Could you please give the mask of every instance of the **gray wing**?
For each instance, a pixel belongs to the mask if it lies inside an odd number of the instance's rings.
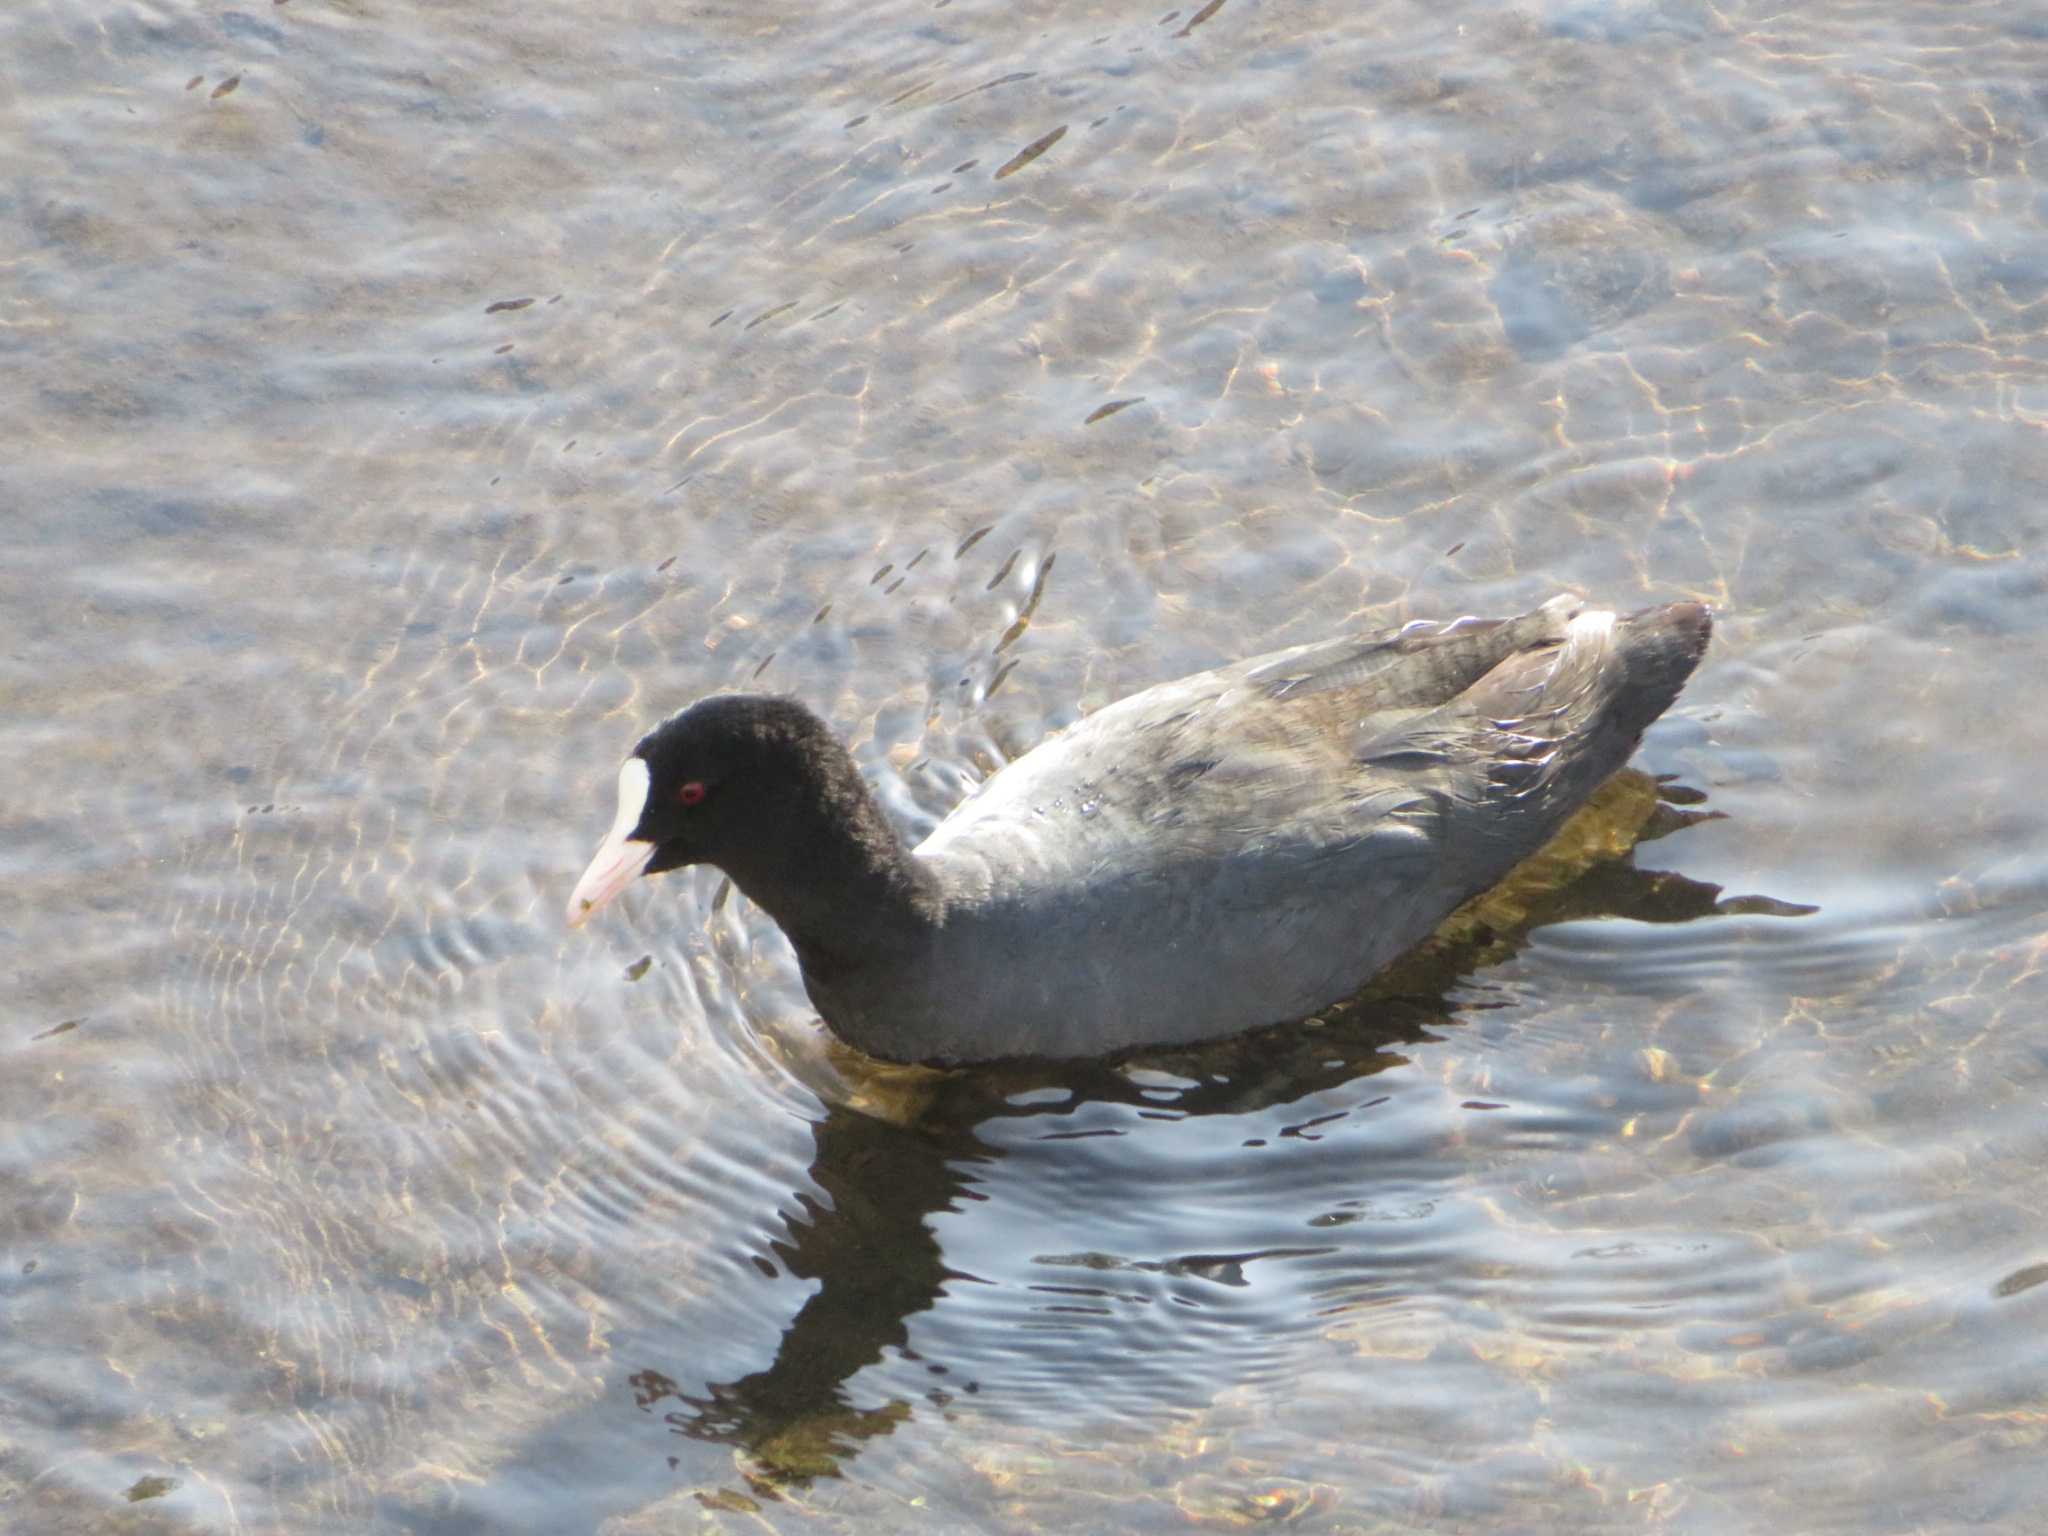
[[[1580,603],[1567,595],[1517,618],[1421,624],[1279,652],[1147,690],[1082,721],[997,777],[931,836],[922,852],[1031,866],[1028,885],[1050,893],[1125,873],[1193,885],[1213,879],[1255,903],[1290,880],[1356,882],[1366,864],[1399,863],[1426,886],[1471,879],[1461,855],[1438,873],[1429,864],[1470,844],[1522,844],[1531,817],[1584,777],[1559,771],[1583,760],[1577,749],[1597,711],[1614,625],[1611,615],[1582,616]],[[1620,765],[1622,750],[1596,754],[1598,777]]]
[[[1478,682],[1485,674],[1516,653],[1559,643],[1581,605],[1569,596],[1559,596],[1527,614],[1507,619],[1458,618],[1444,623],[1417,621],[1397,630],[1321,643],[1245,663],[1240,680],[1275,702],[1304,703],[1334,694],[1346,711],[1365,717],[1382,710],[1427,707],[1445,704]]]
[[[1457,620],[1317,646],[1248,664],[1224,729],[1239,749],[1218,758],[1269,780],[1264,809],[1282,812],[1273,834],[1305,865],[1328,865],[1338,880],[1386,871],[1407,888],[1470,895],[1541,844],[1595,785],[1624,763],[1635,735],[1612,705],[1629,687],[1629,624],[1604,613],[1580,619],[1581,604],[1562,596],[1525,615],[1505,620]],[[1267,839],[1254,836],[1247,851],[1278,853]]]

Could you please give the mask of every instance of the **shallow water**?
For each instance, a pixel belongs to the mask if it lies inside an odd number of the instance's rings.
[[[2015,5],[1303,4],[738,7],[50,2],[3,13],[0,570],[0,918],[12,998],[0,1047],[0,1521],[8,1531],[1154,1530],[2025,1529],[2048,1498],[2048,1054],[2042,508],[2048,481],[2048,30]],[[1717,607],[1715,650],[1639,760],[1674,800],[1630,859],[1584,857],[1347,1014],[1207,1052],[1039,1075],[878,1073],[821,1037],[775,933],[709,876],[667,876],[573,936],[558,921],[636,731],[696,694],[745,685],[796,691],[839,723],[911,832],[1049,729],[1146,682],[1351,625],[1518,608],[1568,586],[1628,606],[1695,595]],[[1591,834],[1614,845],[1649,813],[1636,779]]]

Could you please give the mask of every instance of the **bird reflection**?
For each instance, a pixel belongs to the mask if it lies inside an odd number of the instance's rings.
[[[908,1319],[934,1306],[949,1284],[973,1280],[946,1265],[930,1217],[981,1197],[976,1173],[998,1155],[977,1130],[999,1120],[1036,1116],[1058,1140],[1058,1119],[1104,1101],[1189,1116],[1244,1113],[1287,1104],[1406,1062],[1400,1051],[1490,1005],[1482,999],[1448,1000],[1475,972],[1511,957],[1545,924],[1608,916],[1668,924],[1731,914],[1802,915],[1815,909],[1755,896],[1728,897],[1715,885],[1635,864],[1637,846],[1718,815],[1704,809],[1700,792],[1631,770],[1617,776],[1546,848],[1350,1001],[1317,1017],[1195,1047],[1141,1053],[1116,1061],[1011,1062],[947,1072],[875,1064],[848,1051],[841,1083],[814,1127],[813,1183],[776,1254],[791,1274],[818,1283],[763,1369],[737,1379],[691,1387],[651,1364],[629,1378],[637,1406],[681,1436],[738,1447],[758,1492],[836,1472],[842,1459],[910,1417],[918,1405],[901,1399],[867,1410],[852,1406],[845,1388],[854,1375],[891,1352],[910,1361]],[[979,1390],[932,1363],[934,1404]]]
[[[803,1478],[835,1470],[837,1457],[861,1440],[887,1432],[911,1410],[903,1403],[863,1412],[847,1404],[843,1384],[890,1348],[907,1354],[907,1318],[932,1306],[948,1281],[963,1278],[947,1268],[927,1217],[974,1195],[970,1169],[991,1156],[973,1137],[971,1123],[905,1126],[847,1107],[833,1107],[814,1126],[815,1152],[809,1172],[819,1191],[799,1194],[802,1211],[773,1250],[790,1274],[819,1284],[783,1334],[774,1362],[766,1369],[692,1395],[659,1370],[641,1370],[630,1379],[639,1408],[662,1413],[669,1426],[681,1435],[743,1447],[775,1479]]]

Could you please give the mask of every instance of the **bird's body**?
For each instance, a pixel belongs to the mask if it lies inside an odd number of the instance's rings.
[[[1281,651],[1153,687],[1103,708],[1006,766],[912,851],[900,847],[840,744],[799,704],[740,696],[706,700],[666,722],[635,749],[649,780],[622,774],[622,798],[644,801],[634,827],[615,827],[613,840],[649,868],[716,862],[789,933],[819,1013],[848,1042],[889,1059],[956,1062],[1013,1055],[1080,1056],[1207,1039],[1304,1015],[1350,994],[1543,843],[1630,754],[1644,727],[1670,704],[1706,646],[1706,610],[1686,603],[1620,618],[1559,598],[1520,618],[1427,624]],[[602,851],[570,909],[575,922],[624,883]]]

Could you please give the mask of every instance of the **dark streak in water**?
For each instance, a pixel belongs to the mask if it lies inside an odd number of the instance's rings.
[[[210,99],[217,100],[235,91],[241,83],[241,78],[238,74],[229,77],[216,86],[210,94]]]
[[[913,85],[889,100],[885,105],[892,106],[899,104],[922,92],[928,88],[932,82],[928,80]]]
[[[985,525],[969,533],[956,548],[954,556],[956,560],[962,557],[991,532],[993,525]]]
[[[38,1041],[54,1037],[77,1028],[85,1021],[81,1017],[61,1022],[32,1036],[31,1041]]]
[[[2007,1298],[2048,1282],[2048,1264],[2035,1264],[2021,1269],[1999,1281],[1994,1289],[1994,1297]]]
[[[1315,1117],[1300,1123],[1283,1127],[1279,1136],[1288,1139],[1314,1141],[1321,1140],[1320,1136],[1313,1134],[1318,1128],[1346,1118],[1350,1111],[1339,1110],[1331,1113]]]
[[[1176,36],[1185,38],[1190,35],[1192,31],[1214,16],[1223,6],[1225,0],[1208,0],[1207,4],[1194,14]]]
[[[1067,133],[1067,125],[1062,125],[1043,136],[1020,151],[994,173],[993,179],[1001,180],[1029,164],[1043,154]]]
[[[516,299],[495,301],[488,305],[484,311],[486,315],[523,310],[537,302],[532,296]]]
[[[978,158],[971,158],[954,167],[952,174],[959,175],[971,170],[979,164]]]
[[[994,590],[1007,576],[1021,554],[1021,550],[1013,550],[990,579],[984,590]]]
[[[713,319],[707,328],[714,328],[730,317],[734,310],[728,309]]]
[[[948,104],[964,99],[969,96],[998,88],[1005,85],[1030,79],[1036,75],[1035,71],[1012,72],[944,99],[941,104]]]
[[[1142,402],[1147,397],[1132,397],[1124,399],[1110,401],[1097,408],[1085,418],[1084,425],[1091,425],[1128,407]]]
[[[189,92],[203,83],[204,78],[203,74],[193,76],[187,83],[185,90]]]
[[[791,309],[795,308],[798,301],[790,301],[773,308],[761,314],[747,324],[743,329],[750,330],[779,315]]]
[[[886,563],[870,577],[870,586],[877,584],[895,568],[893,563]]]
[[[868,114],[862,114],[847,121],[844,125],[845,130],[851,130],[860,126],[868,120]]]
[[[1028,628],[1042,599],[1049,576],[1056,562],[1056,555],[1048,554],[1042,564],[1031,592],[1017,618],[995,645],[995,653],[1000,654],[1021,637]]]

